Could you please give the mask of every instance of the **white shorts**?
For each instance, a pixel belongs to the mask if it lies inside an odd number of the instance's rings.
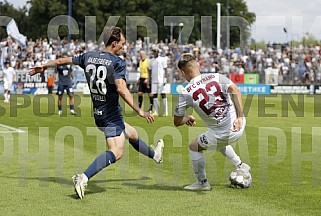
[[[163,83],[152,83],[151,88],[151,93],[154,94],[161,93],[165,93],[165,85],[167,84]]]
[[[244,131],[246,124],[246,120],[244,116],[243,118],[243,124],[241,129],[237,132],[233,132],[229,129],[224,129],[224,130],[219,128],[215,129],[210,129],[204,133],[198,136],[197,140],[200,146],[205,149],[212,148],[216,150],[217,146],[220,148],[225,147],[223,146],[229,145],[233,143],[239,139],[242,135]]]
[[[6,82],[4,82],[4,89],[6,90],[10,90],[11,92],[12,87],[12,83]]]

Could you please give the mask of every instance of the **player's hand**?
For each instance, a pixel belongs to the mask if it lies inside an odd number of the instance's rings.
[[[196,121],[194,117],[192,115],[188,116],[189,118],[189,119],[186,123],[186,125],[191,126],[195,126],[196,125]]]
[[[153,123],[154,121],[154,116],[149,112],[145,112],[141,110],[140,109],[139,114],[140,116],[144,118],[145,118],[148,123]]]
[[[32,76],[38,73],[43,73],[46,69],[46,67],[42,65],[38,66],[32,67],[29,69],[29,75]]]
[[[231,130],[232,132],[236,132],[240,131],[240,130],[242,127],[243,121],[242,117],[239,117],[235,119],[233,123],[233,128]]]
[[[144,82],[147,86],[149,83],[148,79],[145,79]]]

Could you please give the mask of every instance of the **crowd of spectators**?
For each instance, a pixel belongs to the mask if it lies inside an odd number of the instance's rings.
[[[169,82],[179,83],[184,81],[180,76],[175,65],[176,61],[181,53],[192,53],[198,58],[202,73],[211,72],[219,72],[227,75],[231,74],[258,73],[260,78],[260,83],[265,83],[265,69],[272,68],[277,70],[279,74],[279,78],[278,82],[281,84],[321,84],[321,51],[320,46],[306,46],[300,45],[296,47],[287,46],[267,45],[266,49],[252,49],[246,48],[242,49],[238,48],[232,49],[217,49],[214,47],[204,47],[200,39],[193,44],[180,45],[174,40],[168,44],[162,41],[155,43],[150,43],[139,38],[136,42],[126,44],[123,58],[126,60],[127,67],[127,71],[137,71],[139,59],[138,51],[145,50],[148,54],[151,49],[156,47],[160,49],[160,54],[167,58],[169,68],[167,76]],[[83,52],[103,49],[103,44],[97,44],[90,41],[86,43],[83,41],[71,40],[69,44],[66,38],[57,40],[54,39],[40,38],[36,40],[29,39],[26,44],[26,47],[22,48],[17,42],[8,37],[0,42],[2,53],[11,62],[11,66],[18,70],[27,69],[35,65],[39,65],[58,58],[64,53],[71,55],[76,55]]]

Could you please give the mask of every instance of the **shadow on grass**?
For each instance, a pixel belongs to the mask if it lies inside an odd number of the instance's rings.
[[[130,187],[134,187],[138,189],[147,190],[156,190],[173,191],[183,191],[187,193],[193,193],[199,195],[207,195],[205,194],[211,192],[209,191],[195,191],[185,190],[183,185],[181,186],[162,185],[156,184],[152,185],[148,185],[132,183],[124,183],[123,185],[129,186]]]
[[[20,186],[24,187],[28,186],[28,181],[30,180],[35,181],[39,181],[39,186],[42,187],[48,187],[50,182],[51,183],[58,184],[64,187],[68,188],[72,188],[73,187],[73,183],[71,177],[70,179],[63,177],[21,177],[5,176],[1,176],[4,178],[12,179],[16,179],[21,182]],[[91,180],[88,184],[89,185],[87,190],[86,191],[86,195],[101,193],[106,191],[106,189],[112,189],[117,190],[122,188],[114,187],[101,187],[99,184],[111,182],[122,182],[131,181],[148,180],[151,178],[147,177],[141,177],[143,178],[122,179]],[[77,195],[75,194],[66,195],[73,199],[78,199]]]

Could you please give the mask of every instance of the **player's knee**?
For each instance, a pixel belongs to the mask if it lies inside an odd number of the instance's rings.
[[[166,94],[164,93],[161,94],[162,99],[166,98]]]
[[[191,151],[195,151],[195,147],[192,142],[191,144],[190,142],[189,147],[190,152]]]
[[[124,151],[124,149],[120,149],[119,148],[111,150],[114,154],[116,159],[116,161],[121,159],[123,155]]]
[[[201,151],[206,150],[200,146],[197,140],[197,139],[193,140],[189,145],[189,149],[190,151],[199,152],[203,152]]]

